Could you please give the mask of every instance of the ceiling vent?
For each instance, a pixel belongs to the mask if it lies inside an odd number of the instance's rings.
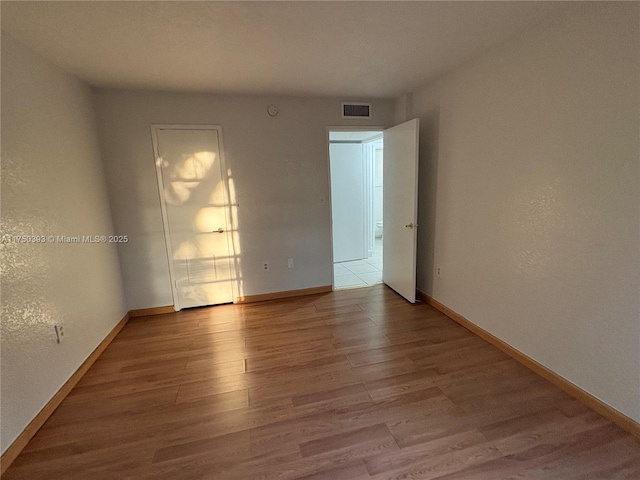
[[[342,103],[342,118],[371,118],[371,104],[364,103],[350,102]]]

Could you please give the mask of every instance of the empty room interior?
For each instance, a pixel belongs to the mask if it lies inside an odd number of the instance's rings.
[[[640,479],[640,2],[440,2],[436,1],[284,2],[151,1],[125,2],[1,1],[1,475],[3,479],[512,479]]]

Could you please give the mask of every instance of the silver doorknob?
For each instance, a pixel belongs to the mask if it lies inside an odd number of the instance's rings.
[[[220,233],[223,233],[224,231],[225,230],[221,227],[219,228],[214,232]]]
[[[408,223],[410,224],[406,224],[405,227],[406,228],[412,229],[414,228],[414,224],[412,223]]]

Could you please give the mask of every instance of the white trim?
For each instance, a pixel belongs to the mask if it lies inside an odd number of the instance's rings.
[[[365,179],[364,183],[367,209],[365,227],[365,243],[367,250],[367,259],[373,255],[375,248],[375,233],[374,210],[374,202],[375,182],[374,178],[375,164],[375,146],[377,140],[363,142],[363,157],[365,160]]]
[[[363,175],[362,181],[363,189],[363,199],[364,211],[363,232],[364,258],[369,258],[371,255],[371,243],[369,237],[369,231],[371,227],[371,222],[370,218],[372,211],[372,190],[371,165],[369,152],[370,148],[366,143],[362,143]]]
[[[165,239],[165,246],[170,277],[170,282],[172,293],[174,309],[176,311],[182,310],[179,304],[179,298],[177,294],[175,280],[175,274],[173,264],[171,260],[173,248],[172,248],[170,235],[168,229],[168,217],[166,205],[163,193],[164,186],[162,170],[158,165],[159,151],[159,143],[157,131],[162,129],[166,125],[153,125],[152,123],[151,128],[154,166],[156,173],[158,192],[158,198],[160,203],[162,216],[163,231]]]

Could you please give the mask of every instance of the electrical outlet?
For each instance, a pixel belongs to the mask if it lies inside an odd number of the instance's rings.
[[[61,322],[54,326],[54,328],[56,336],[56,340],[58,344],[62,343],[63,340],[65,336],[65,329],[64,324]]]
[[[269,270],[269,265],[266,261],[264,264],[263,262],[263,269],[265,270]]]
[[[440,266],[438,266],[440,265],[436,266],[436,273],[437,277],[441,277],[442,270]]]
[[[294,267],[294,260],[291,256],[289,259],[288,257],[288,261],[287,265],[289,269],[295,268]]]

